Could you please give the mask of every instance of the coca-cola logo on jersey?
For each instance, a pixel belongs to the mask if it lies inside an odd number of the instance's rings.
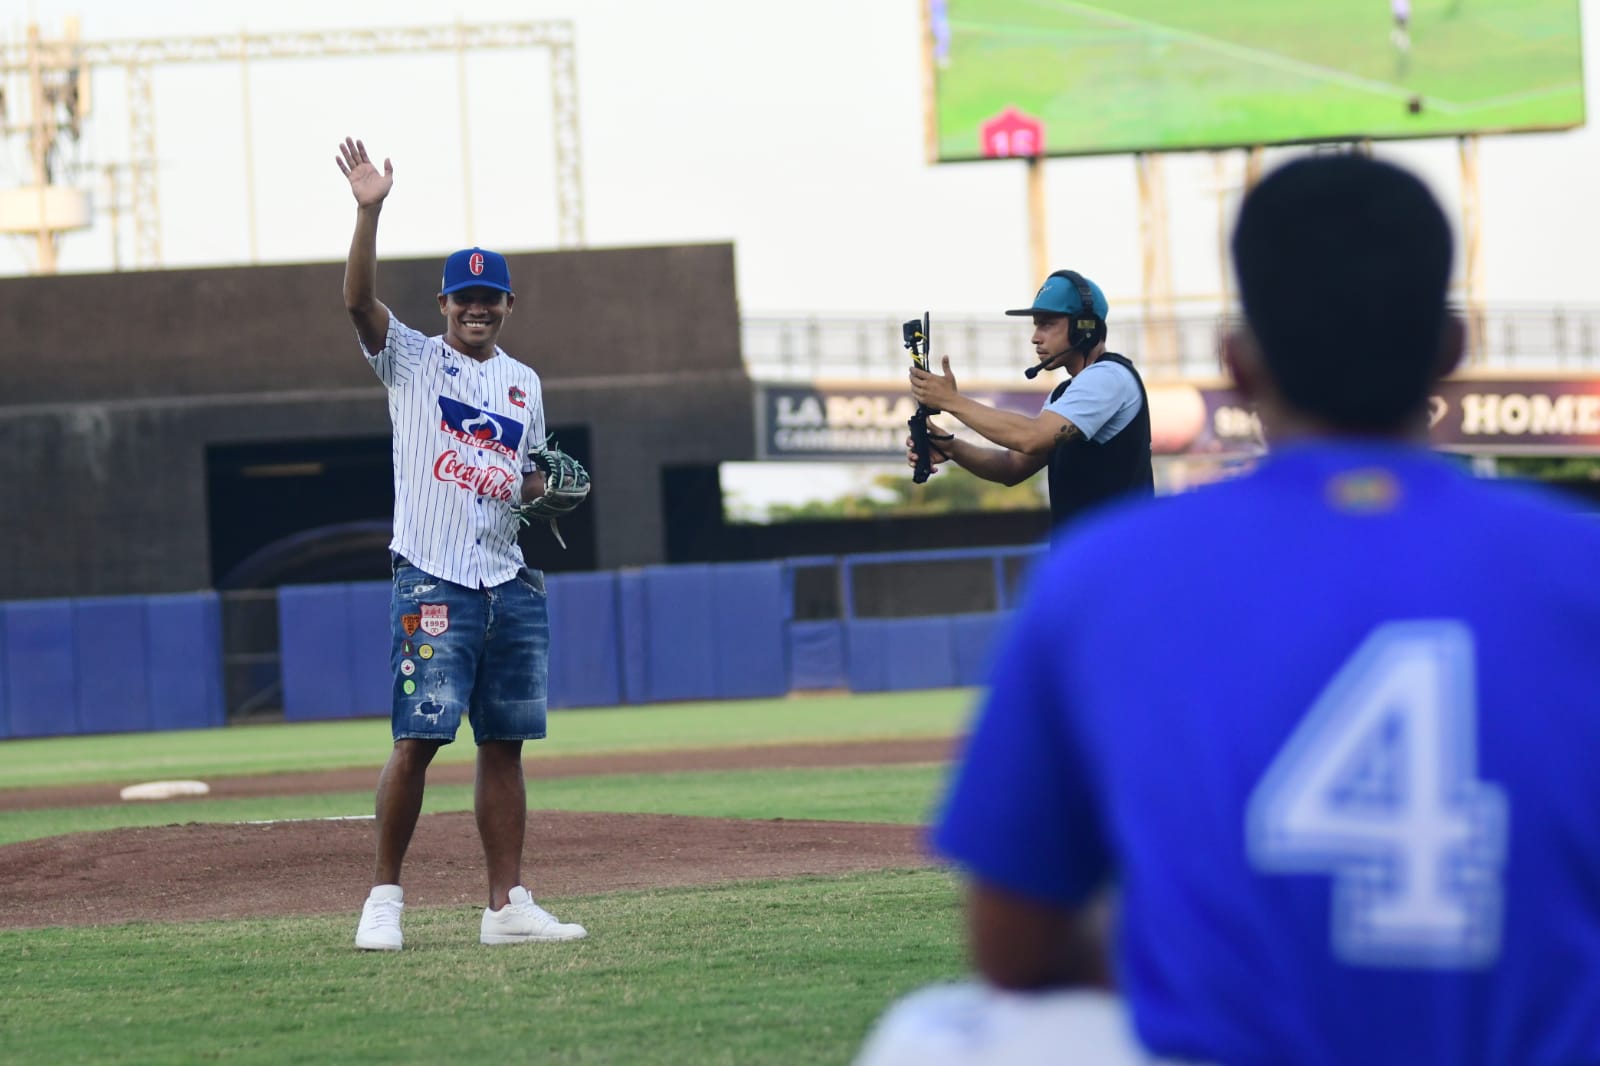
[[[434,476],[441,481],[455,484],[462,488],[475,491],[478,495],[509,502],[513,499],[512,482],[513,474],[505,468],[490,466],[475,466],[465,462],[455,450],[449,450],[440,454],[436,460],[433,469]]]

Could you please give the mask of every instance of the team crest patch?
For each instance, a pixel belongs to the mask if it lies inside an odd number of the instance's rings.
[[[421,604],[420,629],[432,636],[437,637],[446,631],[449,625],[448,614],[448,606],[444,604],[426,604]]]
[[[1402,492],[1398,481],[1390,472],[1380,469],[1359,469],[1345,472],[1335,476],[1328,482],[1327,492],[1330,503],[1339,510],[1360,514],[1375,514],[1391,511],[1399,504]]]
[[[517,387],[513,386],[509,389],[508,398],[510,403],[518,407],[526,407],[526,395],[525,391]]]
[[[421,620],[421,615],[417,614],[403,614],[400,619],[402,628],[407,637],[414,635],[418,628]]]

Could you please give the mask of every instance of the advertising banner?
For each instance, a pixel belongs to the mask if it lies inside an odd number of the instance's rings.
[[[1443,450],[1488,454],[1600,455],[1600,377],[1544,378],[1472,378],[1445,380],[1430,399],[1430,443]],[[903,462],[908,421],[916,404],[902,387],[832,385],[820,386],[765,385],[757,388],[758,457],[768,460]],[[1259,420],[1250,406],[1227,384],[1149,384],[1153,452],[1158,456],[1243,456],[1263,450]],[[1031,416],[1042,410],[1048,390],[963,388],[963,392],[991,406]],[[945,417],[945,427],[973,437],[956,419]]]

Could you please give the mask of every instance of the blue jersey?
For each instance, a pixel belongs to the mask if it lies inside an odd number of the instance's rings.
[[[996,659],[992,684],[933,837],[937,847],[983,882],[1037,900],[1075,908],[1109,886],[1119,900],[1114,965],[1142,1041],[1157,1054],[1236,1064],[1600,1063],[1600,522],[1533,488],[1475,480],[1443,458],[1385,445],[1343,444],[1287,448],[1242,479],[1090,519],[1042,565]]]

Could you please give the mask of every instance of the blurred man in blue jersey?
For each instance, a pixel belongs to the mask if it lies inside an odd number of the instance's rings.
[[[1239,390],[1256,404],[1273,450],[1254,474],[1187,495],[1109,510],[1080,526],[1042,567],[996,659],[992,682],[933,835],[937,848],[967,874],[970,947],[982,982],[922,990],[893,1007],[863,1047],[861,1064],[1191,1061],[1235,1064],[1543,1064],[1600,1062],[1600,760],[1600,521],[1532,487],[1479,481],[1422,447],[1431,384],[1458,363],[1464,331],[1445,306],[1453,249],[1445,215],[1418,179],[1360,155],[1301,159],[1273,172],[1244,201],[1232,241],[1245,319],[1225,352]]]

